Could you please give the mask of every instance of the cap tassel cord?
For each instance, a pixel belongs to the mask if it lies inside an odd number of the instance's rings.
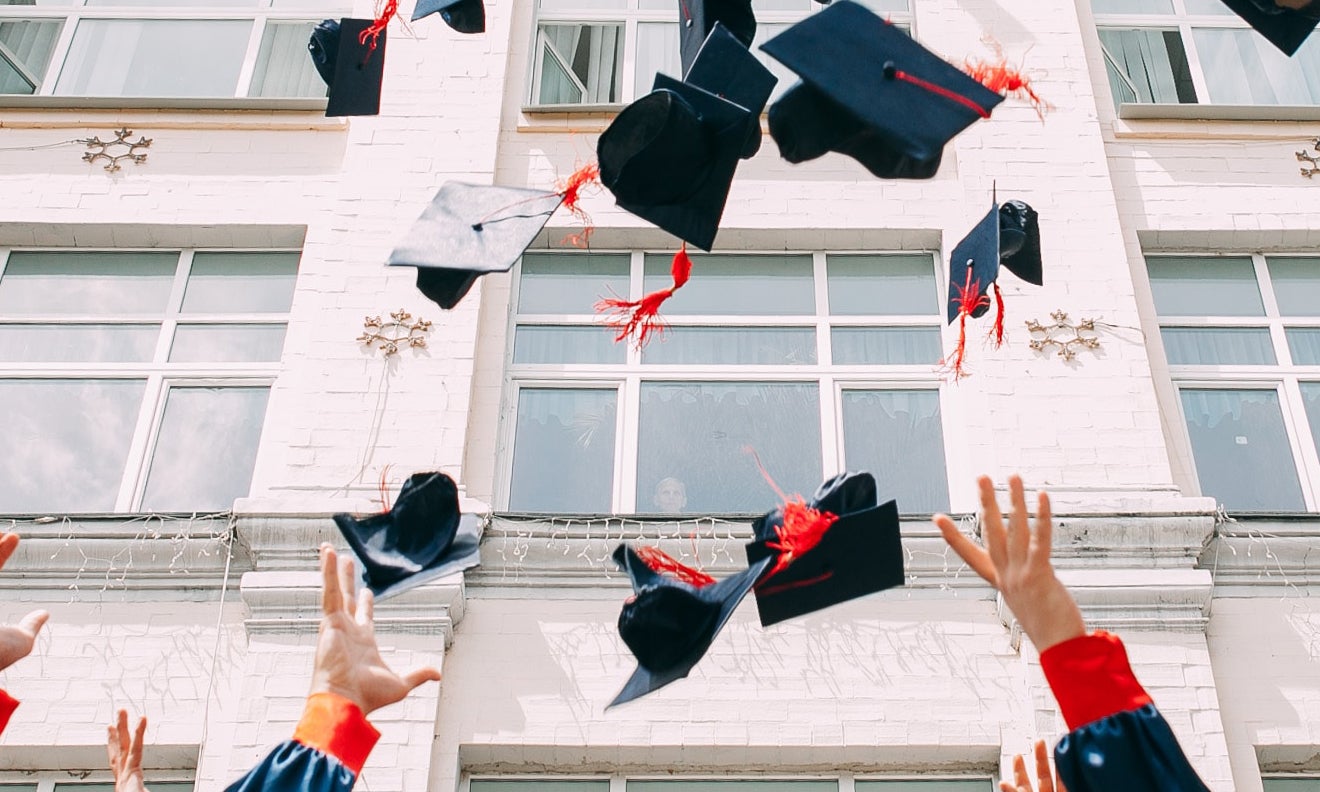
[[[595,231],[592,219],[580,205],[583,189],[589,186],[600,184],[600,170],[597,163],[591,162],[578,169],[564,182],[558,193],[563,196],[563,204],[576,219],[583,224],[583,230],[566,236],[563,242],[578,247],[587,247],[591,234]]]
[[[692,262],[686,251],[686,242],[674,256],[671,267],[672,286],[647,294],[639,300],[631,301],[620,298],[601,298],[594,306],[597,313],[609,313],[605,324],[618,330],[615,339],[617,343],[633,336],[639,349],[644,347],[653,333],[663,333],[664,322],[659,315],[660,306],[680,288],[688,282],[692,268]]]
[[[398,0],[387,0],[380,15],[375,19],[372,24],[359,34],[359,43],[368,46],[368,59],[377,47],[379,35],[386,29],[390,20],[398,13]]]
[[[715,583],[715,579],[705,573],[682,564],[657,548],[650,546],[641,546],[633,549],[638,557],[653,571],[662,575],[667,574],[680,581],[698,588]]]
[[[887,64],[885,70],[886,74],[909,83],[968,108],[985,120],[991,117],[990,112],[969,98],[954,91],[893,67]]]
[[[778,552],[776,563],[762,579],[768,580],[790,566],[792,562],[814,548],[839,518],[836,514],[810,507],[800,495],[791,498],[785,495],[770,475],[754,450],[747,448],[763,477],[784,503],[782,524],[776,527],[777,541],[767,542],[767,547]]]
[[[1004,342],[1005,326],[1005,308],[1000,287],[996,281],[993,286],[997,308],[996,315],[996,319],[991,334],[994,345],[996,349],[1001,348]]]
[[[948,358],[940,362],[952,372],[955,381],[968,375],[964,368],[966,340],[966,319],[978,308],[989,305],[989,296],[980,293],[979,282],[972,279],[973,268],[969,262],[964,286],[955,286],[957,293],[955,300],[959,308],[959,339],[953,357],[953,361],[949,365]]]
[[[990,90],[1004,96],[1012,96],[1017,99],[1031,104],[1042,120],[1046,111],[1053,109],[1053,105],[1038,95],[1032,87],[1030,78],[1017,69],[1008,65],[1004,58],[996,62],[974,61],[969,59],[964,64],[963,71]]]

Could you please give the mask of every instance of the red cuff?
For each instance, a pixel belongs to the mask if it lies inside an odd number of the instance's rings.
[[[1040,657],[1043,670],[1069,729],[1073,730],[1116,713],[1136,709],[1151,703],[1151,699],[1135,678],[1122,642],[1115,636],[1102,630],[1092,634],[1065,641],[1046,650]]]
[[[19,701],[13,698],[3,690],[0,690],[0,732],[4,731],[13,713],[19,705]]]
[[[302,718],[295,731],[293,740],[334,757],[357,776],[381,734],[371,725],[359,707],[347,699],[332,693],[321,692],[309,696]]]

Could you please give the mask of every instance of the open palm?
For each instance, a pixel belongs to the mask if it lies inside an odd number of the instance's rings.
[[[1046,745],[1043,740],[1037,740],[1034,746],[1035,772],[1037,781],[1035,792],[1067,792],[1058,778],[1051,770]],[[1006,780],[1000,782],[1000,792],[1034,792],[1027,772],[1025,756],[1017,755],[1014,762],[1014,780],[1010,782]]]
[[[146,717],[141,718],[131,738],[128,727],[128,713],[124,710],[119,710],[117,722],[108,726],[107,748],[110,765],[114,776],[115,792],[148,792],[143,780],[142,763],[143,740],[147,724]]]
[[[37,635],[49,618],[49,614],[44,610],[37,610],[30,613],[17,625],[0,625],[0,670],[7,668],[32,652]],[[19,544],[19,536],[14,533],[4,533],[0,538],[0,569],[7,562]]]

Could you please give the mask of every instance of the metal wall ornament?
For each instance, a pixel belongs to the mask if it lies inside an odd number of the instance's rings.
[[[389,313],[390,320],[383,320],[381,316],[369,317],[364,318],[364,333],[356,339],[360,344],[380,349],[387,357],[397,354],[402,347],[425,349],[427,345],[426,335],[432,330],[432,323],[419,317],[415,318],[404,309]]]
[[[1058,348],[1058,356],[1067,361],[1073,361],[1076,357],[1078,349],[1100,349],[1100,342],[1096,334],[1096,319],[1084,319],[1076,324],[1072,323],[1067,313],[1061,310],[1056,310],[1050,314],[1054,324],[1044,325],[1035,320],[1028,320],[1025,325],[1033,337],[1029,345],[1032,350],[1043,352],[1051,348]]]
[[[106,160],[105,171],[111,173],[121,171],[120,161],[127,159],[138,165],[146,162],[147,154],[138,150],[149,148],[153,140],[140,136],[136,142],[127,139],[134,133],[126,128],[121,128],[114,132],[116,139],[103,142],[98,136],[74,141],[83,144],[89,149],[81,158],[88,163],[94,163],[102,159]],[[122,147],[121,153],[111,153],[112,147]]]
[[[1305,150],[1296,152],[1297,161],[1308,163],[1308,167],[1303,167],[1300,171],[1303,176],[1309,179],[1320,173],[1320,157]],[[1320,138],[1316,138],[1314,145],[1315,152],[1320,153]]]

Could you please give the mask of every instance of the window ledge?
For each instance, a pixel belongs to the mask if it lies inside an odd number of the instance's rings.
[[[1143,103],[1123,103],[1119,105],[1118,118],[1126,120],[1138,120],[1145,119],[1168,120],[1277,121],[1320,121],[1320,105],[1293,106],[1289,105],[1238,105]]]
[[[523,106],[520,111],[526,115],[536,116],[559,115],[586,116],[602,116],[616,114],[625,108],[627,104],[567,104]]]
[[[0,108],[27,109],[86,109],[217,110],[249,110],[303,112],[315,111],[324,113],[327,105],[326,98],[261,98],[239,97],[97,97],[39,96],[0,94]]]

